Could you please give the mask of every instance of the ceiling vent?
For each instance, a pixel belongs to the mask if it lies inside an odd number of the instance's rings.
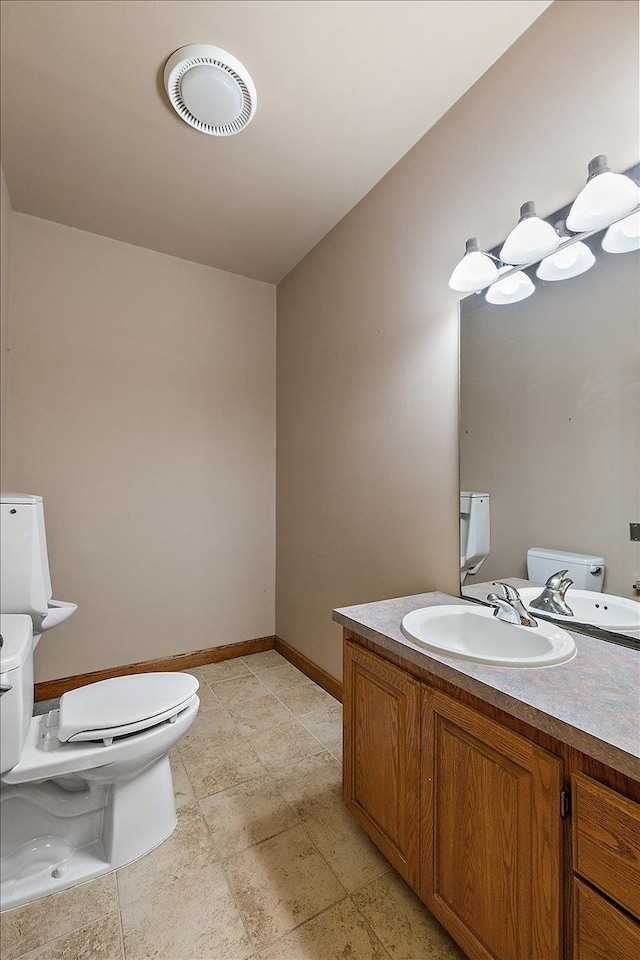
[[[251,121],[256,109],[257,98],[255,86],[247,70],[235,57],[218,47],[200,44],[194,44],[181,47],[171,55],[164,68],[164,83],[171,104],[183,120],[200,132],[215,136],[230,136],[239,132]]]

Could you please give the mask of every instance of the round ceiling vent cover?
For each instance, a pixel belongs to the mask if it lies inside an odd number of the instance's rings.
[[[248,71],[235,57],[218,47],[200,44],[194,44],[181,47],[171,55],[164,68],[164,83],[171,104],[182,119],[201,133],[217,136],[231,136],[246,127],[255,113],[257,98],[255,86]]]

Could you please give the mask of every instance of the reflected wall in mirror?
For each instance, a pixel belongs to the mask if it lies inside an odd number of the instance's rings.
[[[601,249],[603,231],[586,240],[597,260],[585,274],[561,281],[541,281],[532,266],[526,271],[537,287],[534,294],[521,302],[497,306],[487,302],[483,292],[466,298],[460,305],[460,490],[490,494],[490,553],[476,572],[466,575],[460,591],[475,599],[485,599],[473,586],[500,578],[527,578],[527,550],[535,546],[605,558],[604,593],[639,600],[633,585],[640,576],[640,543],[630,541],[629,523],[640,520],[640,253],[608,254]]]

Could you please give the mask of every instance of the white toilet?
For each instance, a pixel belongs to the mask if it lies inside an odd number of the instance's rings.
[[[566,569],[575,589],[602,592],[605,569],[605,562],[603,557],[540,547],[531,547],[527,553],[527,571],[528,579],[537,584],[545,584],[548,578],[561,570]]]
[[[461,585],[465,582],[466,576],[476,574],[490,553],[490,495],[486,493],[467,491],[460,491],[460,561]]]
[[[199,705],[197,679],[185,673],[154,673],[126,676],[90,684],[62,695],[59,709],[33,718],[33,665],[34,637],[48,626],[44,623],[52,604],[41,497],[17,497],[2,499],[2,599],[0,665],[0,773],[1,861],[0,908],[17,906],[113,870],[147,853],[170,835],[177,821],[168,751],[194,721]],[[13,568],[5,578],[7,563]]]

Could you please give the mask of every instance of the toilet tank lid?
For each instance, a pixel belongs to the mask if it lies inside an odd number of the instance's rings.
[[[1,614],[0,619],[0,633],[3,639],[2,647],[0,649],[0,671],[4,673],[23,666],[31,651],[33,631],[33,623],[30,616],[23,614]]]
[[[1,497],[1,504],[31,504],[41,502],[43,500],[42,496],[25,494],[11,493],[4,493]]]
[[[460,498],[489,498],[491,494],[482,492],[472,491],[460,491]]]
[[[533,547],[528,550],[527,556],[545,559],[556,560],[562,565],[563,561],[574,564],[595,565],[603,566],[605,562],[603,557],[572,552],[539,547]]]

